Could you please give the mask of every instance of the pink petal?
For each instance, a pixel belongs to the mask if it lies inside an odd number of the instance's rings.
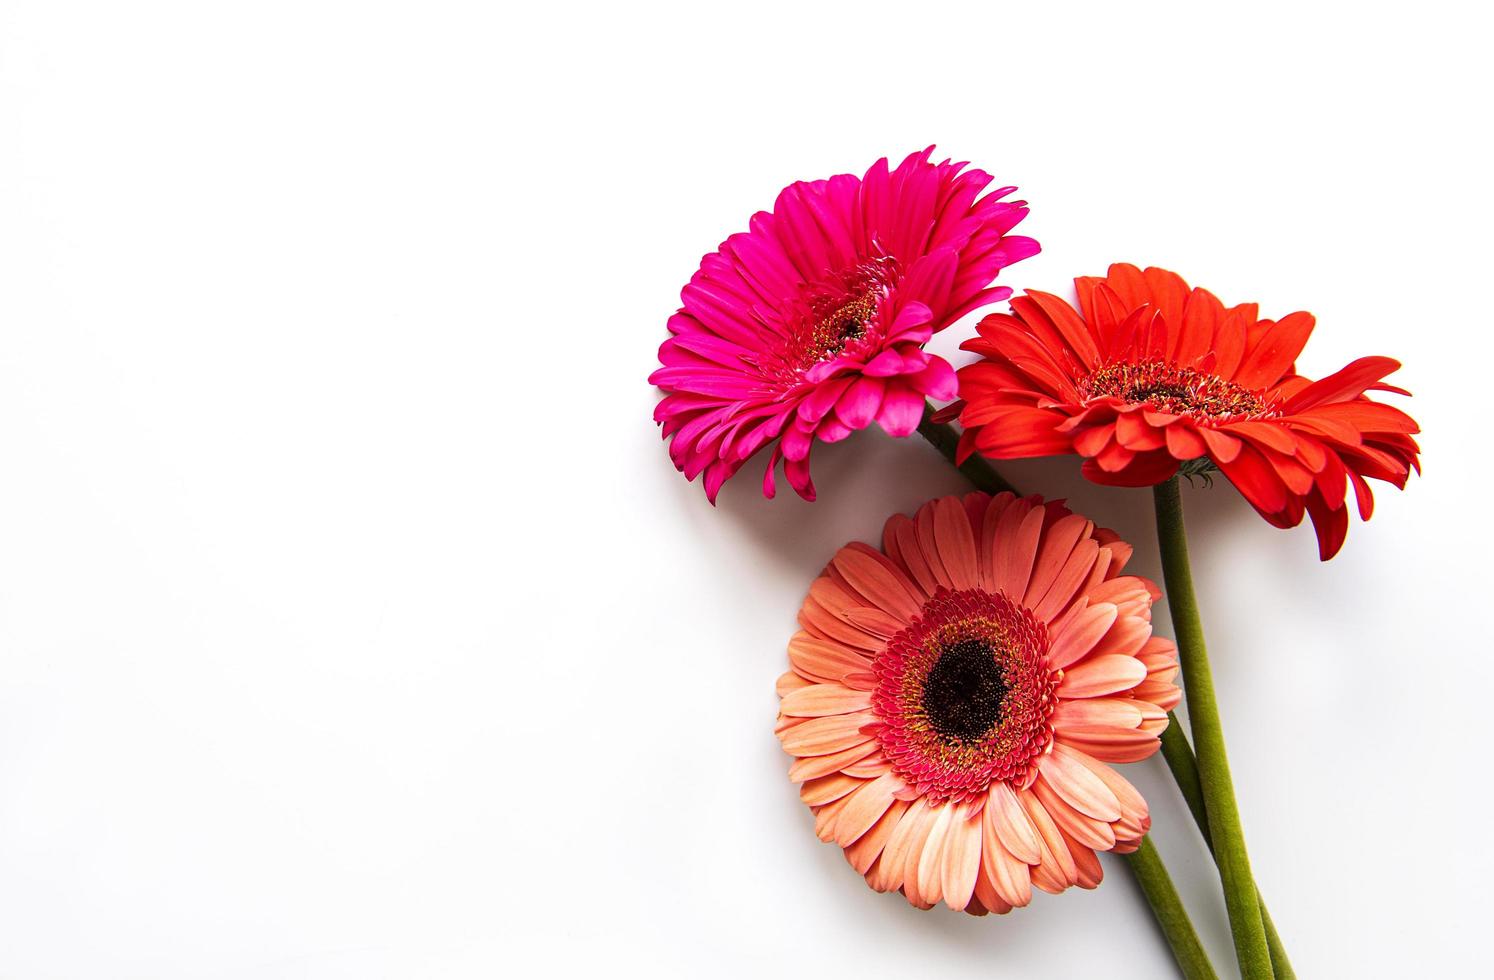
[[[846,425],[853,429],[859,430],[870,424],[875,417],[881,405],[886,382],[878,378],[860,377],[852,384],[836,403],[835,410],[837,417]]]
[[[915,432],[922,419],[925,406],[925,399],[919,392],[899,384],[889,384],[884,394],[877,418],[878,422],[888,435],[897,438],[904,438]]]

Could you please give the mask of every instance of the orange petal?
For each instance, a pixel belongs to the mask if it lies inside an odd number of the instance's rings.
[[[775,692],[781,697],[795,690],[811,685],[812,681],[791,670],[780,675],[775,685]]]
[[[931,816],[931,812],[925,800],[921,799],[911,805],[895,828],[868,879],[873,888],[879,891],[892,891],[904,885],[904,875],[910,853],[916,857],[927,832],[926,825]]]
[[[1109,602],[1117,606],[1121,615],[1138,617],[1150,621],[1153,596],[1147,587],[1148,581],[1135,576],[1126,576],[1122,575],[1110,579],[1088,590],[1088,597],[1091,603],[1102,602]]]
[[[1033,609],[1047,592],[1062,570],[1074,548],[1085,535],[1091,523],[1081,515],[1071,514],[1058,520],[1044,534],[1022,604]]]
[[[1060,732],[1070,727],[1077,727],[1101,725],[1133,730],[1140,726],[1145,715],[1136,702],[1128,698],[1094,698],[1060,702],[1054,712],[1051,723]]]
[[[913,905],[925,908],[930,907],[935,900],[930,900],[920,892],[918,881],[918,869],[930,834],[937,820],[939,808],[926,803],[923,812],[919,817],[905,854],[902,872],[902,884],[905,896]]]
[[[1109,822],[1119,819],[1121,810],[1119,802],[1103,781],[1096,776],[1071,749],[1058,743],[1051,752],[1040,759],[1039,768],[1042,778],[1048,782],[1063,800],[1080,812],[1095,819]]]
[[[934,510],[934,530],[940,559],[955,589],[969,589],[979,587],[981,580],[973,531],[962,501],[955,497],[945,497],[936,502]]]
[[[859,874],[866,876],[882,852],[887,842],[909,804],[901,801],[894,800],[885,812],[872,827],[844,849],[847,859]],[[847,819],[844,814],[838,824]]]
[[[1149,620],[1134,616],[1120,616],[1105,637],[1094,646],[1094,656],[1117,655],[1128,657],[1134,657],[1139,653],[1147,640],[1151,637],[1152,628]]]
[[[977,879],[975,889],[975,900],[988,910],[1000,914],[1005,914],[1011,911],[1012,906],[1000,897],[988,875],[982,870]]]
[[[894,515],[888,522],[884,535],[884,548],[891,557],[895,552],[913,580],[926,596],[931,596],[939,584],[923,555],[914,522],[905,515]]]
[[[801,782],[840,771],[877,751],[878,747],[875,739],[868,739],[864,743],[852,747],[844,751],[822,756],[810,756],[797,759],[789,768],[790,781]]]
[[[1141,682],[1146,676],[1146,668],[1136,657],[1113,655],[1093,656],[1065,671],[1057,692],[1060,697],[1068,699],[1096,697],[1128,690]]]
[[[837,641],[847,646],[869,652],[880,651],[885,645],[885,641],[851,625],[822,605],[814,596],[805,599],[797,617],[801,626],[816,636]]]
[[[1077,881],[1077,869],[1063,836],[1054,820],[1041,800],[1029,788],[1017,792],[1018,799],[1040,838],[1042,859],[1033,872],[1033,881],[1046,891],[1055,892],[1060,891]]]
[[[1067,622],[1061,633],[1055,636],[1049,648],[1047,656],[1051,668],[1060,669],[1068,667],[1085,656],[1106,635],[1118,614],[1116,606],[1109,603],[1095,603],[1082,610]]]
[[[919,855],[916,874],[916,896],[910,889],[909,896],[916,904],[933,905],[942,899],[942,867],[944,846],[958,808],[954,804],[946,803],[936,808],[936,815]],[[906,890],[911,876],[905,876],[904,884]]]
[[[1094,850],[1065,835],[1071,853],[1075,862],[1078,873],[1076,884],[1081,888],[1094,889],[1100,884],[1103,878],[1103,869]]]
[[[1056,738],[1059,743],[1107,762],[1124,763],[1138,762],[1150,757],[1160,748],[1157,731],[1147,728],[1126,728],[1098,726],[1066,726],[1057,733]]]
[[[839,682],[848,674],[870,671],[872,661],[861,651],[847,646],[837,641],[816,636],[806,631],[799,631],[790,641],[788,647],[789,660],[794,669],[809,679],[825,682]]]
[[[1077,543],[1047,592],[1036,606],[1031,607],[1035,616],[1041,620],[1050,621],[1071,603],[1091,573],[1099,555],[1100,548],[1098,542],[1090,538]]]
[[[845,612],[844,617],[845,621],[866,633],[884,640],[889,639],[903,629],[908,624],[876,608],[870,607],[856,607]]]
[[[815,684],[791,691],[783,697],[780,709],[784,715],[800,717],[817,717],[850,713],[870,708],[871,692],[853,690],[838,684]]]
[[[1025,906],[1031,900],[1031,877],[1028,864],[1009,853],[1002,845],[993,825],[983,820],[983,834],[981,856],[981,865],[985,874],[992,882],[998,895],[1006,902],[1015,907]]]
[[[952,822],[945,841],[941,866],[941,889],[945,903],[953,910],[963,910],[970,902],[974,892],[975,882],[980,873],[982,848],[981,820],[969,818],[969,806],[962,805]]]
[[[936,501],[931,501],[919,508],[914,518],[915,537],[925,562],[938,585],[948,588],[953,588],[953,582],[945,567],[939,550],[935,522]]]
[[[1041,842],[1036,829],[1032,824],[1015,793],[1007,783],[1001,782],[992,785],[984,818],[1003,847],[1014,856],[1030,865],[1040,864],[1042,859]]]
[[[822,806],[848,795],[862,785],[866,781],[847,776],[842,773],[833,773],[804,783],[800,786],[800,796],[802,801],[811,806]]]
[[[1031,790],[1058,828],[1070,837],[1086,846],[1107,851],[1114,846],[1116,838],[1109,822],[1093,818],[1081,813],[1060,797],[1047,780],[1040,777],[1032,786]]]
[[[890,770],[890,763],[881,751],[875,751],[841,770],[848,775],[863,778],[874,778]]]
[[[1101,778],[1116,796],[1122,806],[1122,819],[1116,826],[1117,835],[1138,839],[1150,829],[1151,820],[1147,804],[1139,792],[1125,779],[1111,767],[1092,760],[1086,763],[1097,776]]]
[[[846,848],[869,830],[882,818],[894,801],[894,794],[904,786],[902,780],[889,772],[875,779],[861,783],[849,797],[846,807],[837,823],[836,843]]]
[[[849,584],[870,602],[888,614],[906,622],[917,616],[921,605],[915,594],[916,586],[901,573],[896,571],[888,560],[876,558],[854,547],[846,547],[838,553],[833,563]]]
[[[861,711],[848,714],[813,718],[779,734],[784,750],[795,756],[825,755],[850,749],[865,742],[867,738],[860,728],[876,720],[871,711]]]
[[[828,843],[833,840],[835,820],[844,807],[846,800],[843,798],[814,809],[816,835],[820,840]]]
[[[843,618],[847,609],[861,606],[859,599],[844,588],[829,576],[821,575],[812,582],[809,593],[824,609],[837,618]]]
[[[1042,539],[1042,529],[1046,509],[1023,501],[1016,501],[1005,510],[998,524],[992,572],[994,588],[1016,601],[1026,592]]]

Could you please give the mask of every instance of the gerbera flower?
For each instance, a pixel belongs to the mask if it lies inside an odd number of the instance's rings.
[[[667,322],[669,331],[650,381],[668,393],[655,410],[674,463],[691,481],[702,474],[705,493],[714,502],[720,488],[754,453],[774,443],[762,489],[771,498],[780,456],[790,485],[805,499],[814,499],[808,459],[814,439],[833,443],[876,421],[892,436],[908,436],[918,427],[926,397],[954,398],[955,372],[945,361],[921,350],[932,334],[970,311],[1010,296],[1010,288],[987,288],[1000,269],[1039,251],[1035,240],[1006,234],[1028,214],[1025,202],[1001,200],[1015,189],[1008,187],[980,196],[993,178],[962,163],[930,163],[932,148],[910,156],[894,171],[881,159],[861,178],[850,175],[793,184],[779,194],[772,213],[757,213],[745,233],[733,235],[707,257],[682,293],[682,309]]]
[[[1292,527],[1311,516],[1324,561],[1340,549],[1348,527],[1347,490],[1352,485],[1362,520],[1370,517],[1374,502],[1366,477],[1404,487],[1411,469],[1419,469],[1416,423],[1402,411],[1368,399],[1367,390],[1409,393],[1380,381],[1401,365],[1388,357],[1362,357],[1336,373],[1314,382],[1295,373],[1294,363],[1315,325],[1312,315],[1297,311],[1277,321],[1259,319],[1255,303],[1226,308],[1215,296],[1162,269],[1115,264],[1105,278],[1076,278],[1079,311],[1052,294],[1032,291],[1012,301],[1012,315],[989,315],[978,325],[979,337],[961,346],[986,358],[960,371],[961,459],[974,451],[997,459],[1076,453],[1086,457],[1082,473],[1097,483],[1139,487],[1167,481],[1187,462],[1191,473],[1211,462],[1273,526]]]
[[[939,903],[979,915],[1028,904],[1033,887],[1056,893],[1072,885],[1093,888],[1103,876],[1095,851],[1133,851],[1151,824],[1146,803],[1107,763],[1141,761],[1155,752],[1170,709],[1180,700],[1175,645],[1151,634],[1151,605],[1160,593],[1145,579],[1120,574],[1132,550],[1106,529],[1041,498],[977,493],[928,502],[912,518],[897,514],[885,524],[882,551],[857,542],[842,548],[809,590],[788,652],[792,669],[778,680],[781,707],[777,731],[821,839],[843,846],[847,859],[877,891],[900,891],[919,908]]]

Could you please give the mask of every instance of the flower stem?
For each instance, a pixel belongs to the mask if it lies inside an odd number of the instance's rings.
[[[959,435],[950,424],[931,421],[935,406],[926,403],[924,414],[918,428],[919,433],[966,476],[978,489],[994,494],[1006,491],[1016,492],[1014,487],[1000,476],[985,458],[973,454],[963,463],[956,462]]]
[[[1204,806],[1202,789],[1195,757],[1179,721],[1173,713],[1169,712],[1169,725],[1161,737],[1163,756],[1206,844],[1213,854],[1214,847]],[[1275,980],[1295,980],[1296,976],[1263,898],[1257,889],[1257,894]]]
[[[1200,791],[1223,888],[1237,958],[1244,980],[1270,980],[1274,977],[1257,890],[1253,881],[1227,760],[1222,728],[1190,569],[1178,480],[1177,476],[1153,488],[1159,542],[1168,602],[1177,640],[1193,736],[1196,744]]]
[[[1140,885],[1172,951],[1185,980],[1217,980],[1217,975],[1209,961],[1163,862],[1148,836],[1142,838],[1138,850],[1122,856]]]

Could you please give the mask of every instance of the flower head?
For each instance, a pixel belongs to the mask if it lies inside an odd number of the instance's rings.
[[[1312,315],[1297,311],[1277,321],[1259,319],[1255,303],[1230,307],[1166,270],[1115,264],[1104,278],[1078,278],[1078,311],[1056,296],[1032,290],[1012,301],[1012,315],[989,315],[978,325],[979,337],[962,345],[985,359],[960,370],[961,452],[1008,458],[1077,453],[1085,457],[1084,475],[1098,483],[1140,487],[1166,481],[1189,461],[1206,461],[1217,467],[1260,514],[1277,527],[1297,526],[1305,514],[1312,518],[1323,560],[1339,551],[1348,527],[1347,491],[1352,486],[1362,519],[1368,519],[1374,503],[1366,477],[1404,487],[1411,469],[1419,469],[1416,422],[1398,409],[1370,400],[1367,390],[1408,393],[1380,381],[1401,365],[1386,357],[1365,357],[1316,382],[1296,374],[1294,363],[1315,325]]]
[[[809,590],[789,652],[791,668],[778,682],[781,705],[777,731],[821,839],[841,845],[850,863],[879,891],[898,891],[924,909],[940,902],[978,915],[1028,904],[1033,886],[1055,893],[1073,885],[1092,888],[1102,879],[1096,850],[1133,851],[1151,823],[1144,799],[1106,763],[1139,761],[1155,753],[1170,710],[1180,699],[1175,645],[1151,634],[1152,582],[1121,572],[1132,550],[1113,533],[1040,498],[977,493],[929,502],[911,518],[897,514],[886,523],[881,551],[858,542],[841,549]]]
[[[779,194],[772,213],[757,213],[745,233],[733,235],[707,257],[682,293],[682,309],[672,317],[651,382],[667,393],[655,409],[675,465],[691,480],[701,475],[706,493],[713,503],[720,488],[753,454],[773,444],[762,489],[771,498],[780,457],[790,485],[805,499],[815,498],[808,465],[813,440],[835,442],[875,421],[894,437],[912,434],[920,420],[926,397],[954,398],[955,372],[945,361],[921,350],[932,334],[972,310],[1009,297],[1010,288],[987,288],[1001,268],[1039,251],[1035,240],[1006,234],[1028,214],[1025,202],[1002,200],[1014,187],[980,195],[993,178],[962,163],[931,163],[931,148],[904,160],[894,171],[881,159],[861,178],[850,175],[793,184]]]

